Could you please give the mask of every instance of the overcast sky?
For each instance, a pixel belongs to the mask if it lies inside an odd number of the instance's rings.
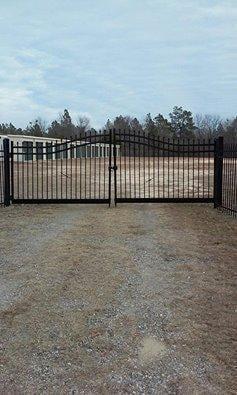
[[[17,126],[24,127],[28,121],[40,116],[47,120],[54,118],[67,107],[73,116],[82,114],[90,117],[94,126],[101,127],[107,119],[120,114],[136,116],[141,120],[148,111],[154,115],[160,112],[167,115],[174,105],[180,105],[194,112],[213,113],[229,117],[237,114],[237,0],[0,0],[0,123],[12,121]]]

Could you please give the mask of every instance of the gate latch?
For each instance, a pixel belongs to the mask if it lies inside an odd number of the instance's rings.
[[[117,166],[111,166],[107,169],[111,170],[115,170],[113,171],[117,170]]]

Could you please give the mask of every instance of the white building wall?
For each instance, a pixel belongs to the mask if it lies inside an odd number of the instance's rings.
[[[69,142],[61,141],[60,139],[56,139],[44,137],[29,136],[19,135],[0,135],[0,149],[3,149],[3,139],[8,138],[10,142],[10,150],[11,148],[11,141],[13,144],[15,153],[19,152],[18,153],[18,161],[21,162],[27,160],[26,158],[27,152],[23,152],[24,150],[23,146],[25,142],[33,143],[33,154],[32,159],[33,161],[37,160],[37,143],[43,143],[43,160],[46,160],[46,154],[47,152],[46,143],[52,143],[53,147],[52,159],[55,160],[56,159],[55,146],[56,144],[60,144],[59,150],[63,149],[63,144],[67,143],[69,148]],[[81,152],[85,151],[85,156],[82,156],[87,158],[91,157],[109,157],[109,144],[103,143],[91,144],[81,147]],[[67,151],[63,151],[59,153],[60,157],[58,159],[66,157],[66,152],[69,160],[71,157],[71,150],[67,148]],[[78,142],[73,142],[72,145],[74,145],[72,157],[76,158],[77,154],[77,148]],[[121,155],[120,154],[120,146],[118,145],[116,149],[117,156]],[[83,143],[81,140],[79,146]],[[30,155],[30,148],[28,152]],[[113,149],[112,151],[112,157],[113,155]],[[91,151],[92,156],[90,154]]]

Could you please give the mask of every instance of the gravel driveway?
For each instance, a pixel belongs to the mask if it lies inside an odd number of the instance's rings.
[[[237,260],[237,223],[234,219],[214,210],[211,205],[171,204],[126,204],[109,209],[105,206],[76,205],[12,206],[6,209],[0,208],[0,331],[0,394],[125,394],[234,394],[237,384],[234,380],[234,365],[235,309],[234,267]]]

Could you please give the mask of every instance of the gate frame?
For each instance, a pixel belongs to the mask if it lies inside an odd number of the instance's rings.
[[[12,190],[12,194],[10,197],[10,203],[15,204],[79,204],[107,204],[111,205],[111,172],[113,168],[112,163],[112,130],[110,130],[101,135],[105,137],[103,144],[109,145],[109,168],[105,167],[106,171],[110,180],[108,186],[108,197],[104,198],[40,198],[14,198],[14,155],[19,155],[13,150],[17,148],[22,148],[22,146],[15,146],[11,141],[11,153],[9,153],[9,158],[12,157],[11,166],[11,186],[10,183],[10,170],[9,173],[9,185]],[[83,143],[81,146],[89,146],[95,143],[91,141],[91,138],[100,136],[99,134],[95,135],[89,132],[86,137],[80,137],[80,136],[63,141],[63,139],[57,139],[62,141],[57,145],[62,146],[66,143],[66,148],[59,148],[58,152],[70,151],[71,147],[71,144],[76,141],[82,141],[87,138],[90,138],[90,142]],[[33,156],[37,153],[33,151]],[[69,160],[69,158],[67,157],[63,159]],[[109,140],[105,141],[108,136]],[[43,155],[47,155],[44,152]],[[10,161],[9,163],[9,169],[10,167]]]
[[[129,198],[117,198],[117,156],[116,147],[119,142],[117,139],[118,133],[115,129],[110,129],[108,134],[109,140],[106,142],[109,146],[109,160],[108,175],[109,179],[108,192],[108,199],[29,199],[14,199],[14,163],[13,159],[14,153],[14,146],[12,141],[11,144],[11,153],[10,150],[10,140],[7,138],[3,138],[4,176],[3,184],[4,188],[4,206],[8,206],[12,203],[35,203],[39,204],[52,203],[108,203],[111,207],[112,200],[111,191],[112,185],[112,169],[114,173],[114,202],[115,206],[119,203],[159,202],[188,203],[214,203],[214,208],[222,207],[222,187],[223,165],[223,137],[221,136],[214,140],[214,183],[213,198]],[[112,151],[113,153],[113,160],[112,157]]]
[[[214,143],[211,144],[214,145],[213,153],[214,155],[214,174],[213,193],[213,197],[174,197],[176,198],[170,197],[141,198],[139,197],[134,198],[122,197],[117,197],[117,179],[116,175],[117,167],[115,162],[114,172],[115,186],[114,184],[115,195],[114,199],[115,207],[119,203],[214,203],[214,208],[217,207],[215,202],[218,201],[218,206],[221,205],[222,193],[222,166],[221,155],[223,155],[223,138],[222,136],[214,140]],[[114,129],[113,132],[113,141],[115,146],[119,142],[123,142],[122,140],[116,142],[116,136],[120,136],[120,133]],[[128,143],[134,142],[136,141],[132,141],[130,133]],[[136,143],[140,145],[140,142]],[[158,142],[160,142],[158,137]],[[209,144],[210,146],[210,139]],[[168,141],[169,144],[169,138]]]

